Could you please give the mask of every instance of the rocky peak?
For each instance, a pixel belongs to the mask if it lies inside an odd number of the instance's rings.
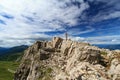
[[[14,80],[116,80],[120,79],[120,71],[118,71],[120,66],[119,59],[120,52],[119,50],[115,51],[105,50],[107,49],[101,49],[97,47],[93,46],[92,46],[88,43],[77,42],[70,40],[66,40],[59,37],[55,37],[51,40],[53,41],[38,41],[27,49],[23,57],[20,65],[15,74]],[[115,70],[114,72],[112,71]],[[108,73],[110,72],[111,74]],[[116,56],[117,54],[117,58]]]

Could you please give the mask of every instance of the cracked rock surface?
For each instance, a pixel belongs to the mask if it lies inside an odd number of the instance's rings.
[[[54,37],[52,41],[38,41],[31,46],[26,50],[24,55],[21,61],[21,63],[15,74],[14,79],[15,80],[120,80],[120,51],[118,50],[111,51],[107,49],[101,49],[97,47],[91,45],[87,43],[77,42],[70,40],[65,40],[61,38],[58,37]]]

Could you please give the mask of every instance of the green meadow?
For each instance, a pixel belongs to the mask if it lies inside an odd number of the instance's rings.
[[[19,63],[18,62],[8,61],[0,61],[0,80],[13,80],[14,76],[14,73],[17,68],[19,65]]]

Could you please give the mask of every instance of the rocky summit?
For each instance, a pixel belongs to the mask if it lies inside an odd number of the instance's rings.
[[[88,43],[77,42],[75,41],[63,39],[58,37],[55,37],[51,40],[53,41],[38,41],[28,48],[25,52],[20,65],[15,74],[14,79],[15,80],[120,80],[120,50],[113,50],[113,51],[106,49],[101,49],[97,47],[93,46],[92,46]]]

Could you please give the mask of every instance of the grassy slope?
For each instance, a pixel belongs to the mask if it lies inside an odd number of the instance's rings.
[[[19,63],[18,62],[6,61],[0,61],[0,80],[13,80],[14,73],[9,72],[8,69],[14,70],[14,72],[19,65]]]
[[[15,61],[19,58],[23,56],[24,52],[20,52],[22,53],[18,53],[8,54],[0,56],[0,61]]]
[[[15,60],[20,61],[24,53],[24,50],[28,48],[28,46],[23,46],[25,45],[21,46],[14,47],[10,49],[5,53],[7,54],[1,55],[0,56],[0,80],[13,80],[14,77],[14,73],[10,73],[12,72],[16,70],[19,65],[19,62],[14,62],[17,61]],[[10,70],[11,72],[9,72]]]

